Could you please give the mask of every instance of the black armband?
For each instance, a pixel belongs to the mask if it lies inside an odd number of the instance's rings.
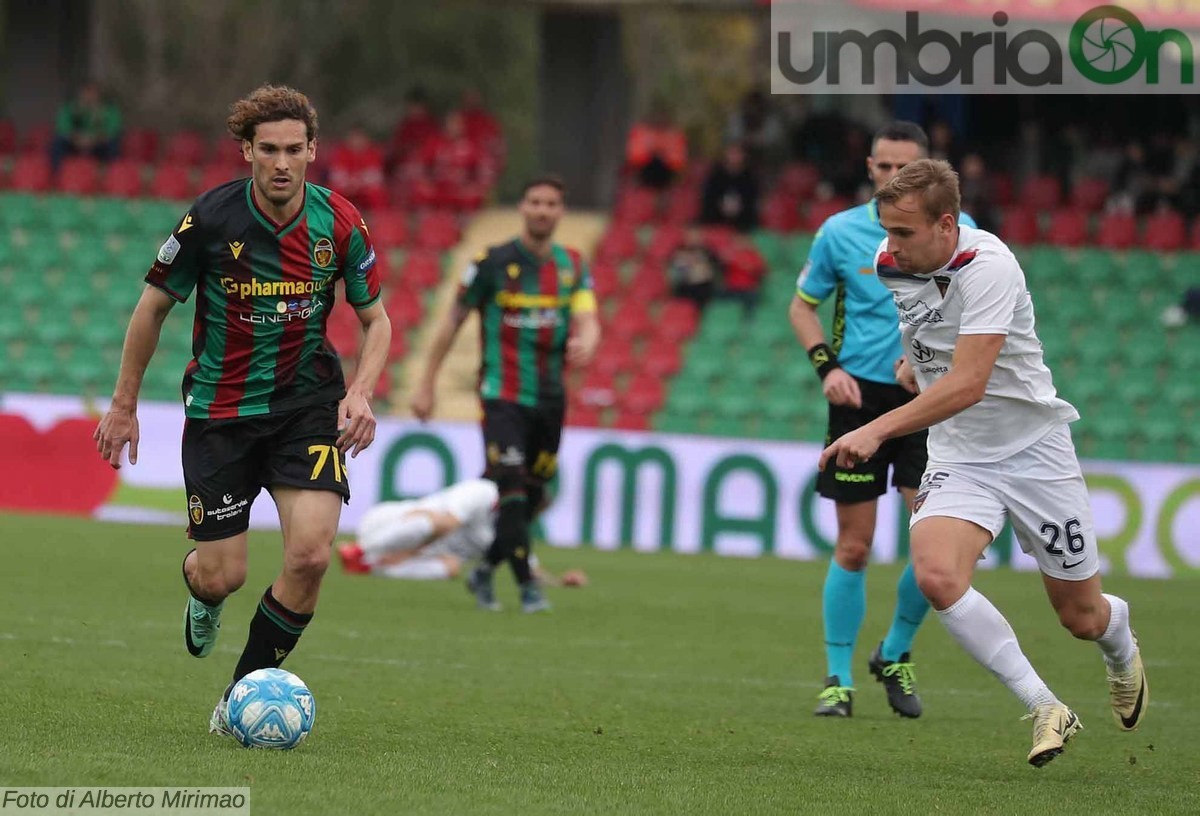
[[[830,372],[841,367],[832,349],[826,343],[819,343],[808,350],[808,357],[816,372],[822,381],[827,377]]]

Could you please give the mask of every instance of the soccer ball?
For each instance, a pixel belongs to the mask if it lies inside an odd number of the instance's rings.
[[[294,748],[308,736],[315,719],[315,702],[312,694],[300,678],[290,672],[276,668],[266,668],[251,672],[236,683],[229,695],[227,712],[229,725],[235,736],[245,747],[279,749],[284,750]]]

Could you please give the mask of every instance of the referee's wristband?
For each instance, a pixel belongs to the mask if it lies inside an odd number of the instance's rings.
[[[832,349],[826,343],[819,343],[808,350],[808,357],[817,374],[822,381],[827,377],[830,372],[841,367]]]

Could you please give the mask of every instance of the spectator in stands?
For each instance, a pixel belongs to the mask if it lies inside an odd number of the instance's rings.
[[[439,183],[457,186],[477,182],[483,174],[486,160],[482,151],[466,132],[464,115],[456,111],[445,116],[441,132],[427,139],[421,153],[421,162],[432,179]]]
[[[1186,290],[1179,304],[1172,305],[1163,312],[1161,319],[1163,325],[1169,328],[1179,328],[1190,322],[1200,323],[1200,286],[1194,286]]]
[[[704,224],[728,226],[743,232],[754,230],[759,226],[759,187],[757,178],[747,164],[747,154],[742,144],[736,142],[726,145],[719,161],[714,164],[705,181],[702,193],[700,220]]]
[[[51,147],[51,160],[55,170],[66,156],[73,155],[91,156],[102,161],[110,160],[118,156],[122,122],[120,111],[112,102],[105,99],[98,84],[90,82],[80,88],[75,98],[64,104],[57,114],[55,135]]]
[[[724,269],[723,285],[718,296],[724,299],[739,301],[743,306],[746,319],[750,319],[757,308],[760,298],[760,286],[766,271],[766,264],[762,257],[752,245],[740,243],[723,253]]]
[[[747,164],[757,172],[778,166],[783,161],[786,148],[786,133],[783,120],[779,113],[771,107],[768,96],[759,88],[747,93],[737,110],[732,113],[727,124],[725,136],[728,142],[739,142],[745,147]]]
[[[372,142],[362,127],[354,127],[349,131],[345,140],[334,150],[331,162],[329,180],[331,187],[363,209],[380,209],[387,205],[387,196],[385,187],[384,156],[382,150]]]
[[[670,112],[661,100],[655,102],[645,120],[634,124],[628,136],[626,151],[626,164],[642,185],[656,189],[665,189],[686,168],[688,156],[686,136],[681,128],[675,124]]]
[[[950,162],[956,169],[961,163],[961,153],[955,143],[954,132],[947,122],[939,120],[932,123],[928,132],[929,140],[929,158],[944,160]]]
[[[970,212],[975,219],[978,227],[993,233],[997,228],[997,220],[995,214],[995,192],[983,158],[977,153],[969,153],[962,158],[959,169],[960,177],[961,209],[966,212]]]
[[[392,166],[405,165],[411,157],[420,153],[424,148],[426,141],[438,135],[440,130],[425,91],[419,86],[409,91],[406,96],[404,113],[395,130],[391,142],[389,159]]]
[[[668,260],[668,278],[672,284],[672,296],[692,301],[702,311],[713,296],[718,281],[723,273],[721,261],[705,243],[702,231],[693,227],[686,232],[683,243],[676,248]]]
[[[477,89],[469,88],[463,92],[457,113],[462,117],[463,130],[468,138],[483,154],[488,156],[497,164],[503,159],[504,145],[502,130],[498,121],[484,106],[482,95]]]

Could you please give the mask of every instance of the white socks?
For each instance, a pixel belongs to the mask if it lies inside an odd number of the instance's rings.
[[[1114,595],[1104,594],[1103,597],[1109,602],[1111,610],[1110,620],[1105,632],[1096,642],[1102,652],[1106,665],[1117,671],[1127,671],[1134,655],[1135,645],[1129,622],[1129,606],[1124,600]]]
[[[973,588],[969,588],[962,598],[950,607],[936,613],[951,635],[976,661],[989,670],[1032,711],[1036,706],[1054,703],[1058,700],[1038,675],[1021,650],[1009,623],[987,598]]]
[[[432,519],[426,513],[410,513],[402,517],[384,524],[373,525],[373,529],[360,531],[358,543],[363,551],[363,561],[369,565],[374,565],[390,551],[415,549],[427,540],[434,532]]]

